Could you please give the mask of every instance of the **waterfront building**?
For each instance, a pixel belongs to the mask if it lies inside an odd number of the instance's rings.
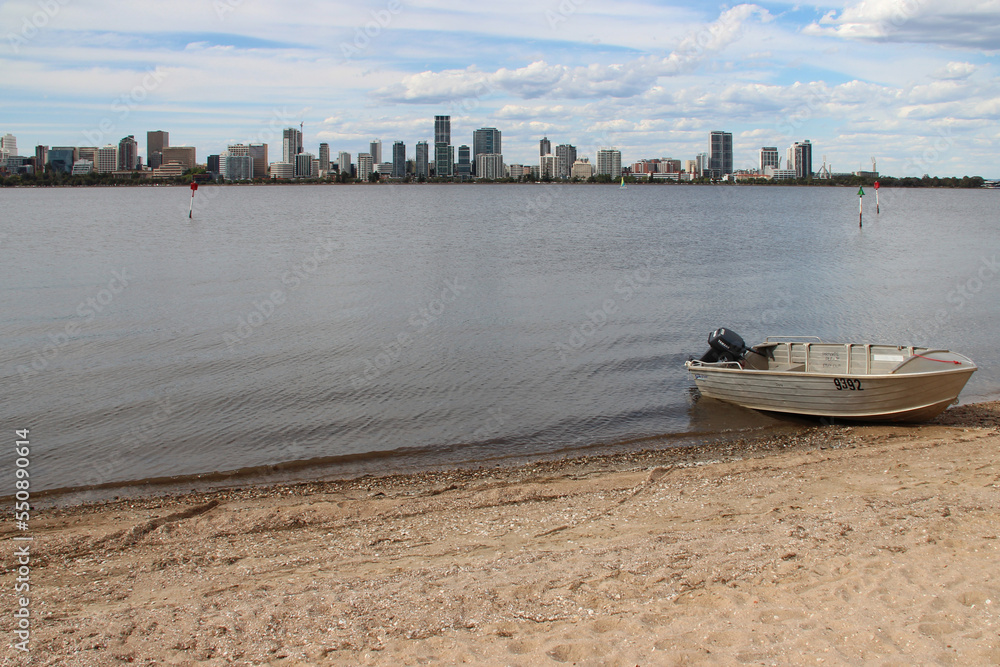
[[[35,162],[36,170],[39,172],[43,171],[44,166],[47,162],[48,146],[40,145],[35,146]]]
[[[138,145],[133,134],[121,139],[118,146],[118,171],[130,171],[137,169],[138,159]]]
[[[780,167],[780,159],[777,147],[762,147],[760,150],[760,158],[759,167],[760,173],[764,174],[766,167],[772,167],[776,169]]]
[[[557,157],[551,153],[540,156],[539,174],[539,178],[544,179],[556,179]]]
[[[9,156],[18,156],[16,141],[16,137],[9,133],[8,133],[0,137],[0,159]]]
[[[165,131],[147,131],[147,149],[146,153],[148,166],[153,169],[158,168],[163,162],[162,157],[163,149],[169,146],[169,133]]]
[[[152,170],[152,178],[156,179],[167,178],[171,178],[183,176],[185,170],[183,165],[178,162],[169,162],[171,163],[161,164],[159,167]]]
[[[415,175],[418,180],[422,178],[425,180],[429,178],[429,158],[428,145],[426,141],[420,141],[416,143],[415,156]]]
[[[622,177],[621,154],[619,150],[611,148],[612,149],[600,149],[597,153],[597,159],[595,171],[595,175],[610,175],[612,180],[617,180]]]
[[[501,132],[496,128],[481,128],[473,132],[472,160],[474,167],[473,173],[478,176],[478,156],[482,154],[502,154],[501,137]]]
[[[357,157],[357,169],[358,177],[362,179],[367,180],[369,176],[374,170],[374,164],[373,156],[368,153],[359,153]]]
[[[552,154],[551,146],[551,142],[546,138],[548,137],[543,137],[539,143],[539,157],[546,155]]]
[[[710,149],[709,168],[713,179],[720,179],[725,175],[733,173],[733,155],[732,136],[731,132],[717,131],[710,132]]]
[[[47,163],[54,172],[64,173],[68,174],[72,172],[72,167],[77,158],[77,151],[76,147],[53,147],[47,151]]]
[[[586,180],[592,177],[594,173],[594,168],[587,157],[583,157],[573,162],[570,177],[576,179]]]
[[[696,169],[695,173],[698,178],[700,178],[710,174],[709,170],[710,168],[710,159],[708,153],[699,153],[696,157]]]
[[[330,151],[328,143],[319,143],[319,176],[324,177],[330,172]]]
[[[375,165],[375,170],[379,175],[380,179],[383,178],[387,178],[391,177],[393,166],[391,162],[383,162]]]
[[[294,176],[294,164],[287,162],[270,163],[269,169],[270,177],[273,179],[292,179]]]
[[[455,176],[454,165],[454,148],[451,144],[450,127],[450,116],[435,116],[434,125],[435,149],[434,161],[435,165],[435,175],[440,178],[449,178]]]
[[[472,176],[471,150],[468,145],[460,145],[458,148],[458,161],[455,167],[454,176],[458,178],[462,181],[466,181],[471,180]]]
[[[350,176],[353,174],[351,160],[351,153],[344,151],[338,152],[338,173]],[[364,175],[358,170],[358,175],[363,177]]]
[[[109,173],[114,172],[117,168],[118,163],[117,146],[109,144],[98,149],[97,158],[96,169],[98,173]]]
[[[391,177],[401,179],[406,176],[406,162],[405,143],[402,141],[395,141],[392,150],[392,172]]]
[[[185,170],[195,169],[196,163],[196,147],[192,146],[177,146],[169,147],[165,146],[162,151],[162,159],[161,164],[168,164],[172,162],[178,162],[185,166]]]
[[[812,147],[809,139],[802,142],[795,142],[789,150],[794,164],[787,164],[787,169],[794,169],[796,173],[796,178],[805,179],[812,178]]]
[[[505,173],[504,169],[503,158],[502,154],[494,154],[484,153],[476,156],[476,177],[480,179],[497,180],[504,177]]]
[[[72,171],[72,175],[85,175],[93,172],[94,163],[92,160],[80,159],[73,163]]]
[[[252,178],[257,179],[263,179],[267,177],[268,154],[268,144],[264,143],[250,143],[248,146],[248,154],[253,160],[253,173]]]
[[[506,165],[505,169],[507,176],[514,179],[518,179],[524,175],[524,165],[516,163],[514,164]]]
[[[310,153],[304,152],[300,152],[294,156],[294,176],[297,178],[309,178],[317,175],[313,172],[313,163],[315,156]]]
[[[245,144],[234,144],[228,146],[227,149],[228,155],[233,156],[249,156],[249,147]]]
[[[99,149],[96,147],[78,147],[77,150],[78,160],[85,160],[90,161],[96,165],[97,163],[97,154]]]
[[[370,142],[370,147],[369,154],[372,159],[374,165],[382,162],[382,143],[380,139],[376,139]],[[359,168],[358,172],[360,176],[363,174],[362,170]]]
[[[239,152],[235,154],[231,153],[225,158],[225,167],[224,176],[226,180],[235,181],[242,181],[251,180],[253,176],[253,158],[247,153]]]
[[[220,155],[215,154],[207,156],[207,161],[206,168],[209,173],[217,175],[221,174],[220,163]]]
[[[572,168],[577,159],[577,150],[575,146],[567,144],[557,145],[555,153],[557,158],[556,171],[556,178],[563,179],[567,179],[571,177]]]
[[[781,169],[777,167],[769,166],[763,171],[764,177],[770,180],[792,180],[797,178],[795,169]]]
[[[295,160],[295,156],[303,152],[303,140],[302,133],[299,129],[293,128],[287,128],[283,130],[282,149],[282,161],[287,163],[294,164]]]

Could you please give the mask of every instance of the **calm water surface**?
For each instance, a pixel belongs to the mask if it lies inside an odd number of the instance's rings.
[[[941,346],[966,353],[981,366],[961,396],[964,402],[1000,395],[1000,357],[994,327],[1000,320],[998,191],[882,190],[880,216],[868,192],[864,228],[858,229],[856,191],[845,188],[538,186],[353,186],[204,187],[196,194],[194,219],[187,219],[189,191],[183,188],[8,189],[0,191],[0,242],[4,269],[0,297],[4,422],[9,430],[31,428],[33,489],[51,489],[301,462],[377,470],[547,454],[670,434],[707,433],[764,422],[757,414],[694,399],[682,361],[705,350],[708,331],[727,325],[752,343],[770,334],[809,334],[826,338]],[[2,488],[14,488],[7,465]]]

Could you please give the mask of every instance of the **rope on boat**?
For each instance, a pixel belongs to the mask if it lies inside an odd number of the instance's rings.
[[[926,359],[939,362],[946,363],[952,363],[957,365],[961,365],[962,363],[961,361],[953,360],[944,360],[927,357],[923,355],[917,354],[913,354],[912,356]]]

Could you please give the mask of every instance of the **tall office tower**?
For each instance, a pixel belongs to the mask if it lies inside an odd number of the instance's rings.
[[[696,174],[698,178],[705,176],[710,168],[710,159],[708,153],[699,153],[696,157]]]
[[[123,171],[136,170],[138,157],[138,145],[133,135],[130,135],[120,140],[118,147],[118,170]]]
[[[179,162],[187,170],[195,168],[196,164],[196,147],[192,146],[175,146],[171,147],[164,147],[162,153],[162,165],[168,164],[172,162]]]
[[[18,155],[17,150],[16,137],[9,133],[0,137],[0,154],[5,154],[8,156],[14,156]]]
[[[54,146],[47,151],[47,163],[53,172],[71,173],[73,164],[77,158],[77,151],[76,147],[58,147]]]
[[[319,148],[319,158],[320,169],[322,173],[321,175],[326,175],[330,169],[330,152],[328,143],[320,143]]]
[[[221,157],[217,153],[212,155],[208,155],[206,161],[206,167],[208,172],[214,174],[221,174]]]
[[[557,158],[556,169],[556,178],[562,179],[566,179],[570,178],[572,168],[577,159],[577,151],[575,146],[565,144],[557,146],[555,154]]]
[[[767,167],[778,169],[780,164],[780,159],[777,147],[762,147],[760,150],[760,163],[759,170],[761,174],[764,174]]]
[[[539,153],[540,157],[546,155],[552,154],[551,147],[551,142],[545,137],[542,138],[539,143]]]
[[[303,152],[303,144],[302,133],[299,129],[293,128],[287,128],[283,130],[282,150],[283,148],[283,162],[290,163],[294,163],[296,155]]]
[[[86,160],[92,162],[95,166],[97,163],[97,153],[99,149],[96,147],[78,147],[78,156],[77,160]]]
[[[458,148],[458,161],[456,166],[454,175],[463,181],[471,180],[472,176],[471,151],[470,147],[466,145],[460,145]]]
[[[369,153],[373,161],[373,164],[377,164],[382,162],[382,143],[380,139],[376,139],[370,142],[370,148]]]
[[[298,178],[306,178],[316,176],[312,170],[315,156],[310,153],[303,152],[295,155],[294,166],[294,176]]]
[[[250,156],[249,146],[245,144],[234,144],[232,145],[228,145],[227,149],[230,156]]]
[[[368,153],[359,153],[357,157],[357,161],[358,177],[364,180],[367,180],[374,169],[374,163],[372,155]]]
[[[503,178],[505,175],[503,160],[503,156],[499,154],[490,154],[484,153],[476,156],[476,170],[477,178],[492,180]]]
[[[812,147],[809,139],[802,142],[795,142],[790,149],[794,157],[794,167],[790,165],[786,168],[790,169],[794,168],[796,173],[796,178],[805,178],[807,179],[812,177]]]
[[[44,170],[44,166],[47,161],[48,146],[40,145],[35,146],[35,167],[37,172],[40,173]]]
[[[450,134],[450,116],[435,116],[434,125],[435,149],[434,162],[435,160],[435,175],[438,177],[450,177],[454,176],[454,149],[450,144],[451,139]]]
[[[250,143],[248,147],[248,154],[253,160],[253,179],[263,179],[267,177],[268,155],[268,144],[264,143]]]
[[[616,149],[600,149],[597,153],[597,160],[595,174],[600,175],[606,174],[611,176],[612,180],[617,180],[622,176],[621,161],[621,152]]]
[[[250,180],[253,176],[253,158],[246,152],[240,150],[236,153],[231,153],[225,159],[225,164],[224,175],[227,180],[238,181]]]
[[[426,180],[429,176],[429,158],[428,145],[426,141],[420,141],[416,143],[415,156],[415,177],[418,179],[422,178]]]
[[[109,173],[117,170],[118,160],[118,150],[116,145],[109,144],[98,149],[96,168],[97,173]]]
[[[473,164],[473,173],[479,175],[476,170],[477,158],[480,154],[502,154],[501,137],[501,132],[495,128],[481,128],[474,131],[472,153],[471,160]]]
[[[539,173],[539,178],[546,179],[554,179],[555,177],[557,165],[557,157],[551,154],[548,154],[540,156]]]
[[[152,168],[158,168],[162,163],[162,157],[163,149],[169,146],[169,133],[165,131],[147,131],[147,149],[146,153],[148,165]]]
[[[395,141],[392,150],[392,177],[403,179],[406,175],[406,160],[405,143],[402,141]]]
[[[345,174],[348,176],[352,176],[351,157],[351,153],[342,151],[338,155],[338,168],[340,174]],[[362,174],[359,167],[358,176],[362,178],[366,178],[368,174]]]
[[[710,135],[710,168],[713,178],[720,178],[725,175],[733,173],[733,160],[732,133],[721,131],[712,131]]]

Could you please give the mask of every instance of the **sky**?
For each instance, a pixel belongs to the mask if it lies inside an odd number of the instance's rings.
[[[598,148],[618,147],[625,165],[643,158],[691,159],[708,149],[711,130],[733,132],[735,168],[756,168],[761,146],[777,146],[782,154],[794,141],[811,140],[815,171],[825,162],[834,173],[871,169],[873,157],[880,172],[896,176],[1000,176],[1000,80],[997,69],[1000,44],[1000,0],[865,0],[731,4],[666,0],[505,0],[501,2],[398,0],[281,3],[270,0],[173,0],[167,3],[114,0],[8,0],[0,5],[0,134],[15,134],[20,155],[32,154],[34,145],[102,146],[133,134],[145,156],[147,130],[167,130],[171,145],[196,145],[199,162],[231,143],[266,141],[271,162],[280,159],[282,128],[303,125],[305,150],[317,154],[320,141],[330,144],[331,154],[367,152],[369,141],[381,138],[385,160],[394,141],[404,141],[410,158],[418,141],[433,143],[433,116],[451,115],[452,144],[471,144],[475,128],[499,127],[506,163],[538,164],[538,140],[572,144],[594,162]]]

